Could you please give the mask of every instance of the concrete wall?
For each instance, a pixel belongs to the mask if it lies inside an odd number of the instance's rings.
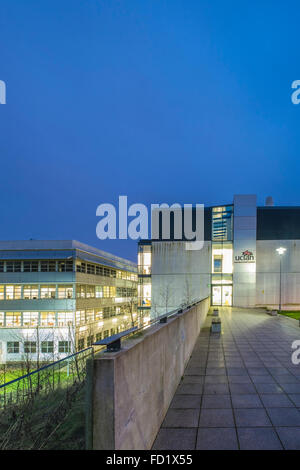
[[[174,241],[170,242],[152,242],[152,301],[151,316],[154,317],[177,308],[182,304],[191,302],[192,300],[206,297],[210,295],[211,251],[211,242],[205,242],[204,247],[200,250],[190,251],[185,249],[187,243],[179,241]]]
[[[278,308],[279,301],[280,269],[280,263],[279,256],[275,250],[279,247],[285,247],[286,251],[282,257],[282,285],[281,289],[282,299],[282,307],[285,309],[299,309],[300,305],[300,240],[268,240],[264,241],[257,241],[257,262],[256,285],[256,291],[257,305]]]
[[[123,346],[122,350],[116,353],[104,353],[93,360],[92,375],[92,398],[93,406],[92,429],[93,434],[92,439],[94,449],[119,450],[146,450],[151,448],[182,376],[209,308],[209,299],[207,298],[182,314],[175,316],[166,323],[155,326],[146,331],[142,338]]]
[[[256,195],[234,195],[234,254],[233,259],[234,263],[233,272],[233,306],[249,307],[255,306],[256,302]],[[241,255],[246,250],[250,251],[253,255],[254,260],[248,262],[240,259]]]

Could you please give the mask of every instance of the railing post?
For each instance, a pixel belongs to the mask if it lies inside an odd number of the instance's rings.
[[[93,376],[94,358],[92,352],[92,358],[88,358],[86,361],[86,373],[85,396],[85,442],[86,450],[93,450]]]

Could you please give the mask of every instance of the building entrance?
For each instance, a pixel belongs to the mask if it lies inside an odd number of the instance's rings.
[[[212,305],[215,306],[232,306],[232,285],[213,285],[212,288]]]

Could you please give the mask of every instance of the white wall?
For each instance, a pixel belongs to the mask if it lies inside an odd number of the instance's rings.
[[[256,285],[256,297],[257,305],[265,305],[277,308],[279,303],[280,261],[276,249],[281,246],[287,249],[284,255],[282,255],[282,305],[284,309],[300,309],[300,240],[267,240],[265,241],[257,241],[257,262]]]
[[[211,242],[205,242],[204,246],[201,250],[189,251],[185,249],[186,243],[181,241],[173,242],[152,242],[152,301],[151,316],[156,316],[177,308],[186,301],[195,299],[204,298],[210,295],[211,251]]]
[[[24,341],[33,341],[37,342],[37,348],[39,342],[39,361],[51,361],[60,359],[68,355],[67,353],[58,353],[58,341],[72,341],[74,336],[74,332],[70,332],[68,328],[43,328],[39,327],[37,335],[37,328],[0,328],[0,364],[8,362],[21,361],[27,358],[32,361],[36,361],[38,356],[37,354],[24,354]],[[54,354],[50,353],[41,353],[41,341],[54,341]],[[19,342],[19,354],[7,353],[7,342]]]
[[[233,287],[233,306],[248,307],[255,306],[256,302],[256,262],[235,262],[236,256],[240,256],[244,250],[248,250],[252,252],[254,256],[254,260],[256,260],[256,195],[234,195],[234,248]]]

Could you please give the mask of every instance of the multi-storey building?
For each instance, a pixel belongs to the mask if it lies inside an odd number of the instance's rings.
[[[18,241],[0,242],[0,362],[21,361],[30,356],[31,361],[46,361],[60,358],[75,350],[80,350],[105,337],[109,336],[138,323],[140,319],[137,314],[137,268],[135,263],[75,241],[29,241]]]
[[[154,316],[176,308],[185,302],[210,296],[212,305],[279,308],[295,310],[300,308],[300,207],[292,206],[274,206],[271,198],[267,198],[265,206],[257,206],[255,195],[235,195],[232,203],[211,207],[204,207],[204,246],[198,250],[187,250],[185,237],[175,240],[174,236],[167,240],[161,237],[156,240],[139,241],[139,308],[142,312],[146,309]],[[170,233],[174,232],[170,218],[171,229]],[[146,263],[147,271],[143,270]]]

